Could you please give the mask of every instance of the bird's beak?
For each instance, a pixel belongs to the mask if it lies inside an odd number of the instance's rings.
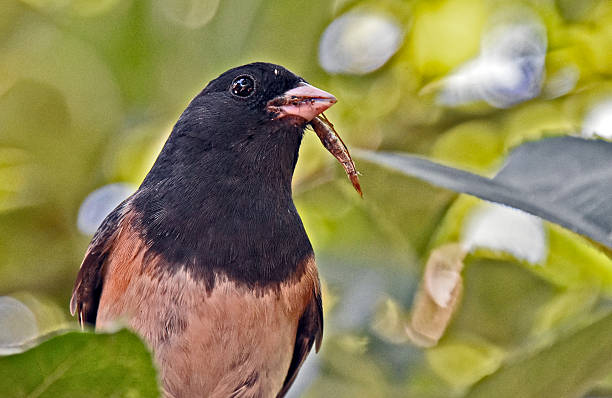
[[[275,98],[268,102],[267,107],[268,111],[275,115],[275,119],[291,116],[303,119],[307,122],[309,122],[337,102],[336,98],[329,93],[303,82],[296,87]]]

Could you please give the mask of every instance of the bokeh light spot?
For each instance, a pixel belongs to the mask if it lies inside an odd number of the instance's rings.
[[[542,263],[546,260],[548,253],[548,242],[542,219],[516,209],[496,204],[487,204],[478,208],[471,213],[464,227],[462,235],[462,244],[466,251],[472,251],[479,248],[483,248],[512,254],[515,258],[527,261],[532,264]]]
[[[219,7],[220,0],[160,0],[161,8],[165,16],[170,20],[178,24],[191,29],[197,29],[202,27],[209,23],[216,14]]]
[[[403,40],[403,32],[401,26],[393,19],[387,15],[359,12],[347,13],[333,21],[327,28],[322,36],[319,47],[319,63],[328,73],[365,74],[373,71],[384,65],[398,50]]]
[[[136,187],[132,185],[123,183],[114,183],[102,187],[89,194],[82,204],[79,210],[77,224],[79,230],[84,234],[90,235],[94,233],[106,216],[110,212],[126,198],[135,191]]]
[[[38,330],[35,316],[29,308],[18,300],[12,297],[6,296],[0,296],[0,352],[4,350],[34,338],[38,334]]]
[[[510,14],[507,18],[504,14],[492,20],[501,19],[498,23],[492,23],[493,27],[482,37],[481,50],[478,57],[460,66],[450,75],[443,80],[443,89],[438,98],[438,102],[445,105],[455,106],[482,100],[495,107],[506,108],[539,96],[544,76],[544,71],[547,43],[545,28],[536,16],[525,9]]]
[[[608,139],[612,139],[612,98],[609,98],[593,107],[586,116],[583,123],[582,131],[582,135],[586,137],[600,137]]]

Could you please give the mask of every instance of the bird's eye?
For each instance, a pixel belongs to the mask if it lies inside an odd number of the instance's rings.
[[[251,95],[254,91],[255,87],[255,83],[253,79],[249,76],[239,76],[232,81],[231,88],[231,94],[241,97],[247,97]]]

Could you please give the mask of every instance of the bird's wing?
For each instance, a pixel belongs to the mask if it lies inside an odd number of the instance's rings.
[[[75,282],[70,303],[70,310],[72,315],[78,314],[79,323],[83,326],[86,324],[95,325],[99,302],[102,290],[104,277],[106,260],[115,243],[117,237],[121,231],[129,199],[126,199],[105,218],[95,234],[87,250]]]
[[[293,355],[290,365],[288,373],[281,390],[276,397],[278,398],[284,397],[291,386],[294,382],[300,368],[314,344],[317,353],[319,350],[323,334],[323,314],[320,287],[318,280],[313,289],[312,297],[299,321]]]

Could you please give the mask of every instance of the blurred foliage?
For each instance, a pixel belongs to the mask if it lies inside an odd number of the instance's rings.
[[[85,396],[95,398],[118,397],[141,398],[157,397],[159,393],[156,380],[156,371],[151,362],[151,355],[145,346],[136,335],[124,330],[112,335],[72,332],[57,336],[24,353],[6,357],[0,357],[0,389],[4,397],[39,397],[44,398]]]
[[[530,398],[541,398],[567,396],[580,396],[589,391],[593,384],[609,374],[612,369],[612,335],[610,331],[612,327],[612,315],[608,314],[577,333],[568,337],[562,337],[553,344],[535,355],[531,355],[510,364],[495,374],[478,383],[466,396],[467,398],[490,397],[494,395],[498,397],[513,397],[519,391],[521,397]],[[558,371],[557,367],[561,362],[564,368],[562,372]]]
[[[88,194],[100,187],[118,182],[137,185],[143,178],[181,111],[208,81],[230,67],[257,60],[282,64],[340,99],[327,114],[350,147],[422,153],[486,175],[493,175],[509,150],[524,141],[550,135],[579,133],[591,108],[612,96],[612,4],[606,0],[383,0],[313,0],[309,2],[216,0],[0,0],[0,294],[17,298],[32,311],[41,334],[67,327],[70,290],[89,238],[77,230],[78,209]],[[421,350],[400,337],[428,252],[444,243],[460,241],[465,218],[481,202],[445,191],[368,163],[359,162],[365,199],[356,196],[340,168],[311,133],[306,134],[295,178],[295,200],[315,249],[325,289],[326,329],[322,351],[300,375],[307,381],[294,391],[308,397],[445,397],[472,394],[505,391],[516,396],[538,396],[531,387],[541,381],[559,396],[579,396],[594,387],[598,394],[612,394],[610,354],[595,348],[609,346],[609,316],[597,321],[596,315],[610,306],[611,262],[584,238],[546,223],[546,267],[532,265],[509,254],[477,249],[465,259],[463,299],[446,335],[436,347]],[[476,97],[472,102],[442,105],[440,96],[465,64],[488,51],[483,38],[517,7],[539,22],[544,32],[544,68],[537,95],[503,107],[492,106],[490,100],[514,94],[506,87],[456,86]],[[382,68],[367,74],[329,74],[318,65],[318,48],[323,33],[332,21],[350,12],[379,14],[402,27],[403,42]],[[91,336],[70,334],[58,337],[19,357],[44,355],[45,360],[57,361]],[[129,336],[123,332],[115,337],[104,335],[87,344],[88,359],[103,358]],[[13,377],[17,371],[28,384],[45,372],[5,361],[1,369]],[[135,373],[116,360],[106,369],[108,377]],[[370,31],[352,27],[358,40],[368,40]],[[72,389],[88,387],[65,378],[66,394]],[[589,378],[577,371],[588,363]],[[513,52],[503,63],[523,58]],[[539,64],[526,59],[524,71]],[[141,350],[136,342],[120,349]]]

